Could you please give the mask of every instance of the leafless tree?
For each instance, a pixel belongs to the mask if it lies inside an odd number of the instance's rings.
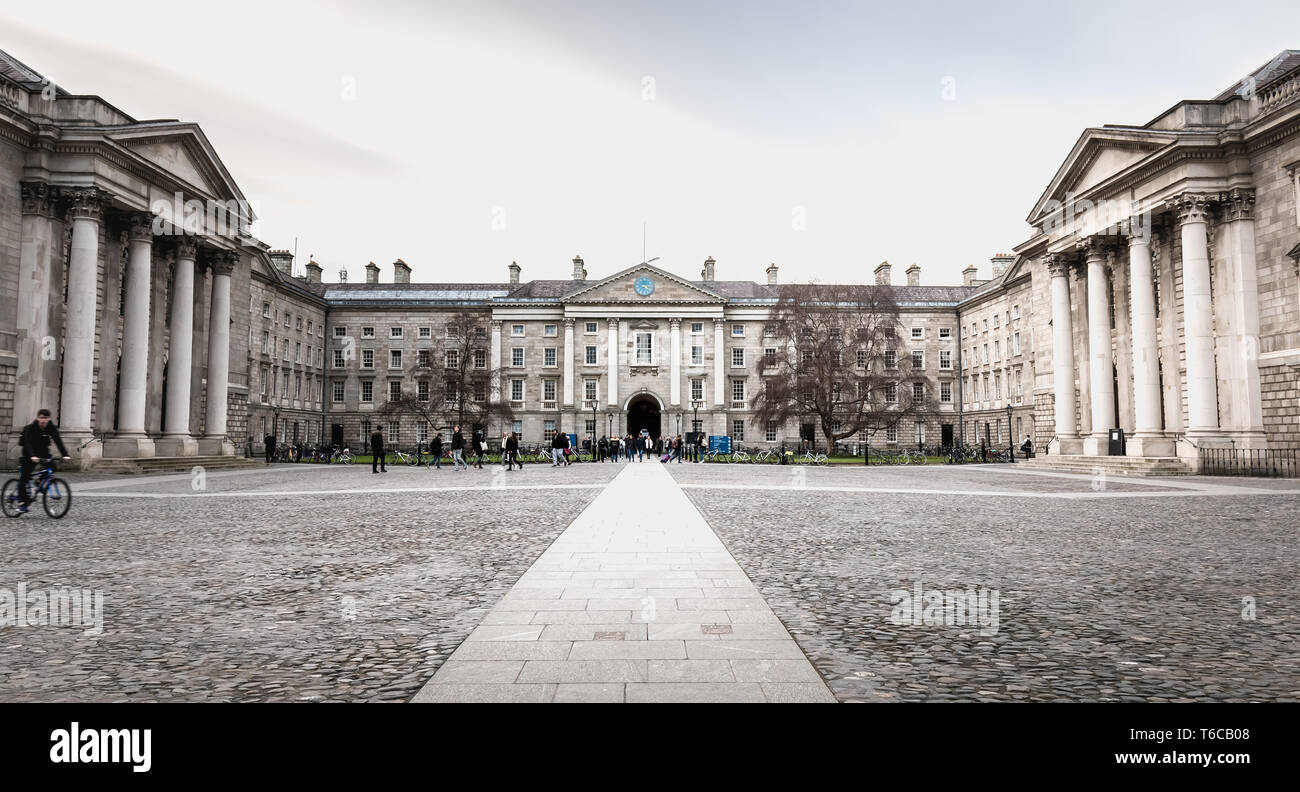
[[[754,402],[758,422],[814,421],[829,445],[861,433],[870,441],[878,431],[935,412],[933,385],[924,374],[914,369],[910,352],[902,342],[899,309],[891,286],[796,284],[784,286],[764,328],[765,353],[758,366],[762,383]]]
[[[399,399],[389,399],[376,413],[386,417],[411,416],[436,428],[458,425],[468,428],[477,425],[487,426],[493,420],[508,422],[515,418],[507,400],[500,398],[499,384],[502,380],[502,369],[491,369],[490,336],[488,332],[489,315],[485,312],[463,310],[447,316],[443,344],[427,350],[418,350],[407,370],[407,380],[415,381],[412,389],[405,381]]]

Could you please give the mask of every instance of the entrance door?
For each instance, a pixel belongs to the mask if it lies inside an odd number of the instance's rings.
[[[343,424],[332,424],[331,429],[331,446],[343,446]]]
[[[642,429],[648,430],[650,436],[656,438],[661,435],[661,416],[658,404],[654,398],[647,395],[635,397],[628,406],[627,419],[627,431],[634,436],[638,435]]]
[[[941,445],[947,448],[951,448],[954,440],[953,433],[953,424],[941,424]]]

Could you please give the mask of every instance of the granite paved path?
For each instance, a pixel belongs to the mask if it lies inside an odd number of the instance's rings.
[[[628,465],[527,571],[414,698],[415,702],[834,702],[834,697],[795,641],[674,479],[658,464]]]

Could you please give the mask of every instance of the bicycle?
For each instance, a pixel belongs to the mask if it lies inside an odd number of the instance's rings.
[[[767,448],[758,452],[754,457],[754,461],[758,463],[770,464],[775,463],[779,463],[780,459],[780,449]]]
[[[814,453],[811,451],[806,451],[795,460],[799,464],[810,464],[820,466],[824,466],[828,464],[828,459],[827,455],[820,453]]]
[[[335,447],[329,459],[329,463],[335,463],[350,464],[354,460],[349,448],[345,447],[341,448]]]
[[[41,460],[43,468],[38,474],[34,470],[28,486],[30,498],[29,502],[34,501],[37,494],[42,495],[42,506],[47,515],[54,519],[59,519],[66,515],[70,507],[72,496],[71,489],[65,480],[53,476],[56,459],[51,458]],[[0,505],[7,517],[17,517],[24,513],[21,509],[23,505],[19,493],[19,479],[15,478],[5,482],[0,493]]]
[[[394,464],[400,463],[413,467],[419,465],[418,454],[410,454],[403,452],[399,449],[395,449],[388,453],[396,457]]]
[[[734,463],[747,463],[752,461],[749,453],[741,449],[737,448],[731,455],[729,462]]]

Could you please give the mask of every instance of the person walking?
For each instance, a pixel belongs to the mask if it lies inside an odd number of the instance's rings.
[[[674,439],[674,450],[677,463],[681,464],[683,460],[683,437],[679,434]]]
[[[503,467],[506,467],[508,460],[507,446],[511,435],[508,431],[503,433],[500,446],[501,450],[501,463]]]
[[[562,434],[562,458],[565,466],[569,466],[571,457],[574,452],[568,434]]]
[[[558,428],[554,434],[551,442],[552,456],[552,466],[556,467],[560,466],[563,455],[563,450],[565,446],[565,440]]]
[[[383,434],[377,427],[370,437],[370,444],[372,455],[372,473],[386,472],[386,458]]]
[[[1020,447],[1025,459],[1029,459],[1032,458],[1033,443],[1030,436],[1026,435],[1024,441]]]
[[[275,457],[275,449],[276,441],[274,435],[269,432],[264,438],[264,444],[265,462],[270,463],[274,461]]]
[[[605,436],[601,436],[598,441],[597,446],[597,461],[602,462],[603,463],[606,459],[608,451],[608,440]]]
[[[980,449],[981,456],[981,460],[983,463],[987,463],[987,457],[988,447],[987,438],[981,438]]]
[[[478,469],[482,469],[482,461],[484,454],[484,443],[482,434],[478,431],[473,431],[472,436],[471,447],[476,459],[474,467]]]
[[[455,425],[451,445],[454,467],[454,471],[460,472],[462,465],[466,471],[470,467],[463,457],[465,444],[460,425]]]
[[[439,470],[441,466],[441,460],[443,448],[442,432],[440,429],[435,435],[430,446],[430,452],[431,458],[429,465],[434,467]]]
[[[634,440],[633,435],[630,433],[625,436],[623,440],[623,444],[626,455],[626,460],[631,463],[634,453]]]
[[[38,412],[36,419],[22,430],[20,441],[21,447],[19,488],[19,513],[26,513],[32,501],[29,489],[32,475],[41,460],[50,457],[49,442],[55,443],[65,461],[69,460],[70,456],[63,443],[56,424],[52,423],[50,410],[42,408]]]
[[[507,465],[507,470],[513,470],[514,465],[518,464],[520,470],[522,471],[522,464],[518,458],[518,439],[515,433],[511,432],[506,434],[503,443],[503,456]]]

